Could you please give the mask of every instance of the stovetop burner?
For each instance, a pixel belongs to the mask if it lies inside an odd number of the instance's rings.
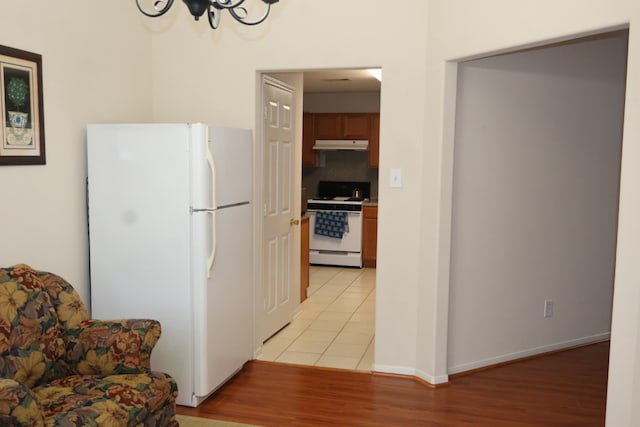
[[[318,200],[357,201],[361,201],[370,198],[371,190],[370,192],[371,182],[333,181],[320,181],[318,187]],[[357,192],[360,197],[356,198],[352,197]]]
[[[311,199],[311,201],[317,202],[328,201],[349,202],[361,202],[365,200],[364,198],[358,198],[341,196],[338,196],[334,197],[320,197]]]

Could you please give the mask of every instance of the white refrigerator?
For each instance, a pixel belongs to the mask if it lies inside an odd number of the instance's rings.
[[[178,405],[196,406],[241,368],[253,355],[253,327],[254,321],[252,227],[252,135],[250,130],[234,129],[196,124],[92,124],[87,126],[88,202],[91,296],[92,317],[98,319],[131,318],[151,318],[161,321],[162,335],[152,354],[151,368],[168,373],[177,380],[179,390]]]

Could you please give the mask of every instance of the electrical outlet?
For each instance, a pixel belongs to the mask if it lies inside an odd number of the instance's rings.
[[[544,314],[543,312],[544,318],[549,318],[553,316],[553,308],[554,304],[552,300],[545,300],[544,303]]]

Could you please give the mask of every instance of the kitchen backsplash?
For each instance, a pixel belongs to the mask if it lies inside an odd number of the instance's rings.
[[[327,151],[321,154],[325,156],[325,162],[323,167],[309,168],[303,168],[302,175],[302,185],[305,189],[306,198],[312,198],[317,196],[318,181],[366,181],[371,183],[371,199],[377,199],[378,195],[378,169],[372,169],[368,167],[368,151]]]

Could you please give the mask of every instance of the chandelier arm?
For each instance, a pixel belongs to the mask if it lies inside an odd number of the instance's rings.
[[[206,11],[211,29],[218,29],[223,9],[227,10],[236,21],[244,25],[252,26],[257,25],[265,21],[270,13],[270,9],[272,4],[279,2],[279,0],[260,0],[267,5],[266,10],[263,16],[255,21],[248,21],[249,15],[248,11],[245,7],[241,6],[246,0],[183,0],[196,20]],[[136,5],[139,11],[145,16],[155,18],[159,17],[167,13],[172,7],[174,0],[136,0]],[[154,12],[148,12],[145,8],[150,9],[150,2],[153,6]],[[145,7],[141,6],[145,3]]]
[[[162,3],[166,2],[165,6],[158,10],[156,9],[158,13],[151,13],[147,12],[142,8],[140,4],[140,0],[136,0],[137,7],[142,14],[148,17],[159,17],[163,15],[168,12],[168,11],[172,6],[174,0],[164,0],[166,1],[158,0],[154,1],[154,9],[158,5]]]
[[[220,15],[221,11],[216,9],[215,10],[213,6],[210,6],[207,12],[208,19],[210,26],[214,30],[218,28],[220,19]]]
[[[221,9],[226,9],[231,10],[236,8],[242,5],[245,1],[246,0],[238,0],[234,5],[233,0],[212,0],[212,4],[214,8]]]
[[[256,21],[246,21],[246,9],[241,8],[245,13],[245,17],[240,16],[234,9],[228,9],[229,13],[232,15],[235,20],[245,25],[251,26],[260,24],[266,20],[270,12],[271,4],[267,3],[267,8],[264,14],[261,18]]]

